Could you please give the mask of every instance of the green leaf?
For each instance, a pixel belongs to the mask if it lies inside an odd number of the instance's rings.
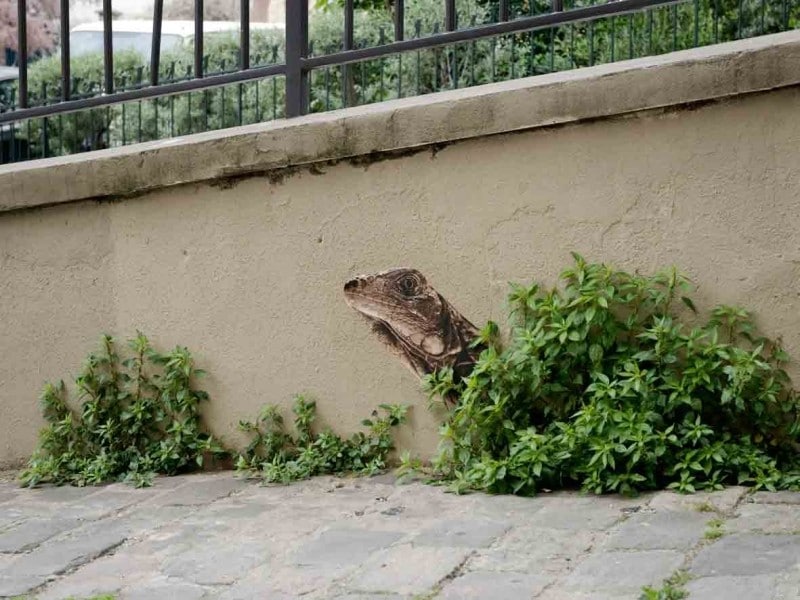
[[[598,344],[591,344],[589,348],[589,356],[592,363],[597,363],[601,361],[603,355],[603,351],[602,347]]]

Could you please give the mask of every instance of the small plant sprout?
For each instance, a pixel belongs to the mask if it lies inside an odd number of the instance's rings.
[[[707,540],[716,540],[725,535],[724,527],[724,523],[725,523],[723,519],[713,519],[707,522],[707,528],[704,534],[704,538]]]
[[[686,571],[682,570],[678,570],[665,580],[661,588],[643,587],[639,600],[683,600],[689,597],[689,592],[685,590],[685,586],[691,579],[691,575]]]

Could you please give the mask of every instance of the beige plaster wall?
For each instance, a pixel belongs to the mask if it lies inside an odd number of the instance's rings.
[[[2,330],[0,338],[0,462],[19,461],[32,450],[39,421],[36,393],[43,380],[71,375],[102,329],[125,335],[140,327],[161,345],[187,344],[210,374],[206,384],[213,398],[206,412],[215,431],[231,439],[237,420],[253,415],[264,401],[288,404],[292,393],[305,390],[318,398],[322,418],[342,431],[350,430],[381,401],[413,404],[413,426],[403,431],[401,444],[427,454],[435,447],[437,422],[414,378],[374,340],[365,322],[344,304],[341,287],[349,276],[405,264],[421,269],[437,289],[477,323],[501,317],[507,281],[536,278],[552,282],[573,250],[630,269],[650,270],[674,263],[684,268],[697,283],[704,303],[735,302],[753,308],[767,332],[784,335],[791,351],[800,353],[797,311],[800,307],[800,213],[797,209],[800,186],[800,90],[793,88],[684,111],[604,121],[461,142],[443,149],[361,166],[342,164],[286,177],[281,183],[257,176],[227,188],[203,184],[182,186],[115,203],[83,203],[0,215]]]
[[[238,440],[234,425],[269,401],[289,407],[292,394],[302,391],[317,397],[322,420],[347,433],[380,402],[413,404],[412,425],[401,433],[400,445],[428,455],[435,448],[437,423],[416,380],[373,337],[367,324],[343,302],[342,285],[350,276],[397,266],[417,266],[443,295],[479,326],[488,318],[502,319],[507,282],[537,279],[550,283],[569,260],[570,250],[629,269],[648,271],[676,263],[698,284],[701,304],[740,303],[754,310],[768,334],[782,334],[794,355],[800,355],[800,210],[800,88],[792,87],[695,107],[473,139],[363,166],[341,163],[298,172],[281,179],[259,175],[233,184],[186,184],[111,203],[87,201],[0,214],[0,465],[19,461],[32,451],[41,422],[36,397],[43,380],[72,376],[102,330],[126,336],[141,328],[159,345],[187,344],[210,375],[204,383],[213,398],[206,411],[213,430],[229,441]]]

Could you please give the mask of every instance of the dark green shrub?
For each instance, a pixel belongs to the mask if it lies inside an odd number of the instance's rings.
[[[725,306],[715,307],[706,323],[685,318],[694,305],[684,293],[690,285],[675,269],[649,277],[616,271],[603,264],[589,264],[575,254],[575,265],[562,273],[563,288],[546,291],[536,286],[514,286],[509,298],[512,323],[509,343],[502,348],[493,322],[483,330],[480,340],[488,344],[470,376],[456,385],[446,369],[429,378],[428,385],[433,396],[455,391],[462,398],[443,429],[443,443],[434,470],[458,490],[471,489],[529,494],[538,490],[579,486],[595,493],[669,488],[687,492],[738,483],[771,490],[800,485],[800,404],[783,367],[788,359],[779,341],[759,336],[747,311]]]
[[[265,482],[279,482],[284,483],[317,475],[346,473],[373,474],[386,468],[387,456],[393,448],[392,429],[405,421],[407,407],[381,404],[382,416],[374,411],[372,419],[363,420],[363,425],[368,428],[367,433],[359,432],[344,440],[329,430],[316,434],[313,427],[316,413],[316,403],[298,395],[293,406],[296,437],[292,437],[285,429],[283,419],[276,407],[269,405],[264,408],[255,422],[241,421],[238,428],[252,436],[251,442],[238,459],[236,465],[237,470],[263,478]]]
[[[64,383],[46,385],[41,396],[44,416],[48,424],[40,433],[39,446],[21,475],[22,484],[31,486],[44,482],[59,484],[90,485],[121,479],[139,486],[148,485],[155,473],[172,475],[202,466],[206,453],[221,453],[222,449],[210,434],[204,431],[199,410],[200,403],[208,399],[208,394],[194,387],[194,379],[204,373],[194,367],[192,356],[186,348],[178,347],[166,354],[157,353],[141,333],[128,343],[133,356],[123,360],[118,356],[112,338],[103,335],[101,349],[90,355],[75,382],[81,402],[80,410],[68,406]]]
[[[82,111],[44,119],[32,119],[21,124],[19,135],[30,142],[31,151],[34,156],[40,156],[46,140],[48,149],[47,155],[75,153],[92,148],[108,147],[108,124],[121,107],[112,107]],[[29,69],[30,103],[35,105],[54,101],[61,96],[60,57],[54,55],[42,59],[32,64]],[[72,98],[100,95],[102,88],[103,60],[101,54],[89,54],[72,60]],[[145,75],[143,58],[135,52],[115,52],[114,59],[115,79],[120,86],[126,77],[131,81],[137,73]],[[44,130],[45,122],[47,126],[47,141]]]

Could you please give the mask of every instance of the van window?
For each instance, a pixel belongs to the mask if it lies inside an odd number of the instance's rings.
[[[113,31],[112,36],[113,50],[134,50],[149,61],[152,43],[152,33],[146,32],[123,32]],[[70,51],[73,56],[90,53],[103,52],[103,32],[84,31],[70,32]],[[173,34],[162,34],[161,41],[161,53],[180,47],[182,40],[181,36]]]

